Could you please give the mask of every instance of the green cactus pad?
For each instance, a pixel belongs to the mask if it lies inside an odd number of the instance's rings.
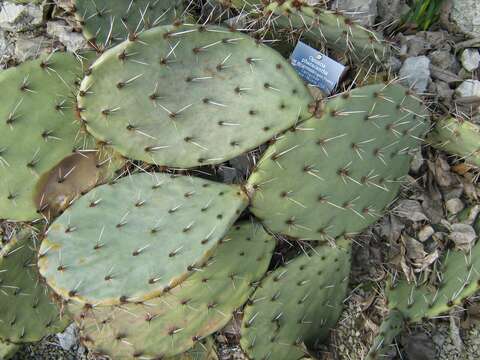
[[[80,150],[85,150],[84,145],[94,143],[93,139],[85,135],[75,113],[75,83],[82,74],[82,64],[74,55],[63,53],[55,53],[4,71],[0,72],[0,88],[9,89],[0,95],[0,129],[0,141],[0,219],[8,219],[16,221],[24,221],[33,220],[40,217],[40,210],[49,212],[50,198],[45,192],[42,185],[52,170],[56,173],[55,168],[63,159],[72,155]],[[105,162],[94,173],[104,173],[111,162]],[[48,191],[60,192],[59,187],[50,185]],[[89,190],[83,186],[82,191]]]
[[[393,342],[396,336],[400,334],[404,327],[404,320],[401,312],[393,310],[387,316],[383,321],[381,325],[379,330],[379,334],[375,337],[374,342],[367,356],[366,360],[376,360],[381,359],[387,355],[389,351],[389,348]]]
[[[332,241],[340,235],[349,236],[362,230],[377,220],[383,211],[396,196],[404,176],[408,173],[410,161],[409,152],[419,146],[421,137],[428,127],[422,105],[403,86],[378,84],[355,89],[326,101],[318,111],[320,118],[312,118],[298,125],[295,130],[287,133],[268,148],[248,181],[248,188],[253,194],[251,211],[271,230],[304,240],[317,240]]]
[[[14,238],[4,247],[0,251],[0,340],[17,343],[22,342],[32,342],[40,340],[44,336],[62,331],[68,324],[68,319],[61,317],[59,309],[50,297],[50,293],[40,280],[36,266],[36,253],[38,241],[29,231],[24,231]]]
[[[438,149],[457,156],[462,160],[475,166],[480,168],[480,126],[479,126],[468,121],[461,121],[454,118],[446,118],[437,123],[434,130],[429,135],[427,139],[431,145]]]
[[[337,248],[325,246],[314,249],[310,255],[301,255],[290,262],[284,267],[278,268],[264,279],[246,307],[241,330],[242,337],[240,342],[243,349],[251,359],[298,359],[304,355],[303,344],[312,345],[315,341],[324,339],[337,321],[342,311],[342,305],[347,293],[348,280],[351,258],[351,244],[343,240],[337,244]]]
[[[129,35],[132,35],[155,26],[169,24],[173,22],[176,18],[180,16],[183,10],[182,1],[176,0],[117,0],[113,1],[109,0],[73,0],[73,8],[77,19],[81,24],[84,37],[94,46],[100,49],[103,49],[127,39]]]
[[[39,270],[52,288],[63,297],[94,305],[111,305],[129,301],[141,301],[158,295],[165,290],[176,285],[193,271],[194,266],[201,264],[248,203],[238,187],[216,183],[192,177],[154,173],[150,174],[138,174],[120,179],[117,183],[98,187],[77,201],[52,224],[40,249]]]
[[[20,346],[15,344],[9,343],[7,343],[0,341],[0,359],[3,360],[7,360],[14,356],[16,352],[20,349]]]
[[[242,306],[253,292],[253,284],[261,278],[267,270],[276,242],[258,224],[245,223],[233,227],[219,244],[205,265],[178,286],[159,297],[137,304],[128,304],[111,307],[103,307],[83,308],[78,305],[69,305],[70,311],[75,314],[75,318],[83,332],[86,345],[96,353],[107,355],[115,359],[125,357],[163,358],[181,353],[189,349],[199,340],[220,329],[228,323],[232,316],[233,311]]]
[[[473,295],[479,290],[480,270],[480,241],[467,253],[460,251],[451,250],[447,252],[439,270],[439,276],[440,282],[436,285],[422,284],[414,285],[402,280],[394,287],[387,288],[387,293],[388,305],[390,309],[400,311],[407,322],[416,323],[428,318],[432,318],[449,311],[455,306],[460,305],[467,298]]]
[[[303,37],[312,42],[319,42],[336,51],[344,54],[353,60],[362,62],[368,59],[381,63],[387,59],[390,52],[389,47],[384,40],[381,34],[365,28],[339,13],[326,10],[318,6],[310,6],[305,2],[294,0],[286,1],[273,1],[263,9],[264,16],[267,17],[273,29],[292,32],[299,31]]]
[[[126,157],[166,166],[185,168],[201,165],[221,163],[245,152],[265,142],[281,131],[310,116],[308,106],[312,99],[302,81],[291,66],[275,51],[244,34],[219,27],[192,26],[160,27],[141,33],[135,41],[128,41],[108,51],[93,65],[91,74],[83,80],[78,100],[82,110],[82,116],[88,123],[88,130],[97,138],[112,145],[115,149]]]

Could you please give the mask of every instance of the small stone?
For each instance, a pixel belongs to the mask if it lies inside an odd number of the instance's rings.
[[[41,7],[39,6],[29,4],[25,5],[18,5],[7,2],[2,4],[0,14],[0,28],[10,31],[23,31],[35,28],[42,24],[43,20],[43,13]]]
[[[477,236],[473,227],[466,224],[459,223],[451,225],[451,232],[449,235],[449,239],[453,241],[458,249],[467,251],[470,250]]]
[[[410,9],[407,4],[405,0],[382,0],[378,1],[377,0],[378,15],[384,22],[389,23],[394,20],[395,20],[402,15],[407,13]]]
[[[75,324],[71,324],[71,325],[67,327],[63,333],[59,333],[56,335],[59,342],[60,347],[67,351],[71,350],[74,346],[78,345],[78,343],[77,328]]]
[[[402,64],[401,60],[396,57],[392,56],[388,59],[386,67],[387,66],[388,69],[391,69],[392,72],[398,72],[400,69],[402,65]]]
[[[400,45],[401,43],[400,55],[403,56],[413,57],[423,55],[425,55],[431,46],[422,36],[412,35],[404,36],[399,34]]]
[[[452,7],[450,16],[451,21],[456,24],[460,31],[473,37],[477,37],[480,36],[480,2],[477,0],[451,0]]]
[[[416,57],[407,58],[403,64],[400,70],[400,76],[402,83],[419,93],[425,92],[428,86],[430,78],[430,60],[425,56],[420,56]]]
[[[38,57],[40,54],[48,52],[52,48],[50,48],[48,39],[42,36],[34,37],[33,38],[26,36],[25,37],[22,35],[16,39],[15,46],[15,57],[21,62]]]
[[[412,160],[410,165],[410,169],[413,173],[417,174],[420,170],[422,166],[424,163],[424,159],[422,155],[421,151],[416,151],[418,152],[415,152]]]
[[[424,259],[427,254],[424,249],[423,244],[417,240],[409,236],[405,235],[402,238],[405,244],[406,252],[408,258],[414,261]]]
[[[47,22],[47,33],[53,37],[57,37],[62,44],[71,52],[77,52],[80,50],[88,48],[88,44],[84,37],[79,33],[73,32],[71,27],[62,21],[58,21],[54,22]]]
[[[9,58],[13,55],[13,46],[5,36],[5,34],[1,29],[0,32],[0,67],[7,62]]]
[[[425,215],[422,207],[419,201],[414,200],[407,199],[399,201],[397,206],[392,210],[398,217],[405,218],[412,221],[421,221],[428,220],[427,216]]]
[[[439,99],[448,104],[451,102],[454,92],[447,83],[439,80],[438,79],[435,83],[436,93]]]
[[[464,209],[465,206],[462,201],[458,198],[452,198],[447,201],[446,200],[445,206],[447,210],[450,214],[457,214]]]
[[[480,96],[480,81],[478,80],[465,80],[465,81],[461,83],[459,87],[455,90],[456,94],[460,97],[471,97]]]
[[[405,349],[408,359],[423,360],[435,360],[435,348],[431,336],[423,332],[410,335],[406,340],[406,344]]]
[[[461,58],[461,62],[464,69],[470,72],[472,72],[477,69],[480,65],[480,53],[478,49],[470,48],[466,48],[462,53]]]
[[[424,242],[430,238],[435,232],[432,226],[428,225],[427,225],[423,227],[418,231],[417,237],[420,242]]]
[[[346,13],[344,15],[354,20],[361,25],[366,26],[371,26],[375,24],[375,20],[377,16],[377,0],[335,0],[332,5],[332,9],[337,9]]]
[[[456,58],[449,50],[436,50],[431,52],[429,56],[432,64],[441,68],[455,72],[459,71],[460,67]]]

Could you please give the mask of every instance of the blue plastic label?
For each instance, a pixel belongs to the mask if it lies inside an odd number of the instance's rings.
[[[293,66],[302,78],[309,83],[319,88],[327,94],[330,94],[336,87],[345,70],[345,66],[337,62],[313,48],[301,42],[298,42],[291,56],[291,62]]]

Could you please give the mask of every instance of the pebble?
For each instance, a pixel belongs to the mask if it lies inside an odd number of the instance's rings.
[[[465,250],[469,250],[473,244],[477,236],[476,235],[474,228],[470,225],[459,223],[451,225],[451,231],[449,235],[449,239],[453,241],[458,249]]]
[[[47,33],[53,37],[56,37],[69,51],[73,52],[77,52],[80,50],[88,48],[88,44],[84,37],[79,33],[72,31],[72,28],[62,21],[58,21],[54,22],[47,22]]]
[[[460,96],[463,97],[480,96],[480,81],[476,80],[465,80],[465,81],[461,83],[459,87],[456,89],[456,93]]]
[[[480,53],[478,49],[472,48],[466,48],[462,53],[461,58],[461,62],[464,69],[470,72],[472,72],[478,68],[479,68],[480,64]]]
[[[447,210],[450,214],[457,214],[464,209],[465,206],[463,202],[458,198],[452,198],[448,200],[447,200],[445,204],[445,206]]]
[[[17,38],[15,42],[15,57],[21,62],[38,57],[41,53],[45,53],[50,50],[49,41],[46,37],[40,36],[35,37],[31,37],[27,35],[22,35]]]
[[[414,90],[418,93],[422,93],[425,92],[428,86],[430,78],[430,61],[428,57],[424,56],[420,56],[416,57],[411,57],[406,59],[402,66],[400,70],[400,74],[401,82]]]
[[[25,5],[18,5],[8,2],[2,3],[0,14],[0,29],[11,31],[25,31],[37,27],[43,23],[43,12],[40,6],[33,5],[29,4]]]
[[[435,231],[432,226],[428,225],[426,225],[420,229],[417,235],[418,240],[421,242],[423,242],[429,239],[435,232]]]
[[[371,26],[375,24],[375,20],[377,16],[377,0],[335,0],[332,5],[332,9],[337,9],[345,12],[345,15],[354,20],[361,25],[366,26]]]

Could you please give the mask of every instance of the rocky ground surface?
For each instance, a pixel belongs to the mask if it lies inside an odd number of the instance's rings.
[[[412,163],[410,176],[399,199],[384,218],[357,239],[350,297],[345,301],[345,310],[336,329],[332,333],[329,347],[319,347],[319,359],[361,360],[366,354],[387,307],[382,291],[388,273],[396,271],[411,279],[422,273],[428,274],[433,271],[433,264],[444,251],[447,240],[451,240],[459,247],[467,247],[476,240],[480,229],[474,229],[473,220],[480,212],[478,177],[479,172],[471,171],[455,159],[425,147]],[[403,82],[424,96],[435,116],[441,117],[449,114],[480,123],[480,2],[476,0],[446,0],[439,21],[426,32],[408,26],[391,38],[399,51],[390,60],[390,69],[401,77]],[[72,20],[52,4],[44,5],[18,5],[0,0],[0,70],[55,49],[66,49],[74,52],[88,47],[81,34],[72,25]],[[480,359],[480,303],[474,297],[461,309],[457,309],[443,317],[404,332],[392,349],[392,358],[416,360],[469,360]],[[388,36],[398,23],[399,15],[408,11],[408,2],[404,0],[334,0],[327,5],[346,12],[357,21],[367,26],[374,26]],[[89,359],[84,347],[79,344],[77,330],[72,325],[62,334],[50,337],[38,344],[26,346],[17,354],[16,359]],[[222,359],[242,359],[243,355],[235,343],[238,338],[238,327],[233,323],[226,332],[216,336]],[[242,176],[248,162],[239,158],[228,168],[220,169],[227,182]],[[10,225],[3,224],[4,230]]]

